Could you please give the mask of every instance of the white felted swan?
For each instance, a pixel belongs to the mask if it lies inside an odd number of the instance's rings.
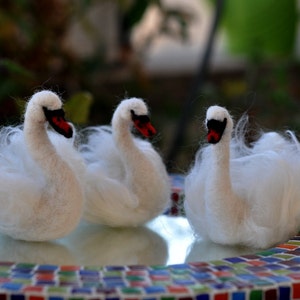
[[[199,236],[208,238],[217,243],[232,245],[237,244],[249,246],[255,248],[265,248],[288,239],[297,233],[300,228],[300,187],[299,183],[300,165],[300,151],[299,144],[293,133],[289,132],[291,138],[289,139],[275,132],[265,133],[251,147],[247,147],[242,139],[237,137],[232,139],[233,123],[231,116],[226,109],[218,106],[213,106],[208,109],[206,114],[207,138],[210,145],[203,147],[197,154],[195,163],[185,180],[185,208],[187,217],[194,230]],[[238,128],[236,132],[243,131]]]
[[[169,204],[170,194],[170,180],[161,157],[148,141],[133,137],[131,130],[132,124],[144,135],[148,137],[154,134],[155,130],[151,124],[148,115],[148,108],[143,100],[136,98],[122,100],[115,111],[112,120],[112,127],[102,126],[89,128],[90,133],[87,144],[81,145],[81,152],[87,164],[87,171],[85,187],[86,201],[84,217],[90,222],[114,226],[137,226],[145,223],[163,212]]]
[[[73,141],[65,139],[72,137],[73,130],[71,125],[65,121],[60,98],[54,93],[50,91],[42,91],[34,94],[27,105],[23,127],[3,127],[0,132],[0,232],[16,239],[32,241],[41,241],[50,240],[62,237],[74,229],[81,217],[83,202],[83,192],[80,181],[84,171],[84,164],[80,155],[73,147]],[[47,130],[48,121],[53,128],[65,137]]]

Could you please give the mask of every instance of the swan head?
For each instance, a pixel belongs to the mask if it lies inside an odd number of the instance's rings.
[[[68,138],[72,137],[73,133],[72,126],[66,121],[64,116],[65,114],[62,108],[62,102],[58,95],[51,91],[44,90],[36,93],[32,96],[27,105],[25,116],[25,122],[31,121],[37,123],[43,123],[47,122],[59,133]]]
[[[216,144],[221,140],[223,135],[226,130],[231,133],[231,132],[233,125],[232,119],[229,113],[225,108],[218,106],[212,106],[208,108],[206,115],[207,140],[209,142],[207,143]]]
[[[156,130],[153,126],[150,121],[148,107],[142,99],[136,98],[130,98],[122,101],[117,108],[115,113],[113,117],[112,123],[114,124],[117,118],[120,118],[126,121],[132,122],[133,126],[145,137],[150,137],[156,134]]]

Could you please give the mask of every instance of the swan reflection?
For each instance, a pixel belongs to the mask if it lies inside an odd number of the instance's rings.
[[[82,223],[75,231],[65,238],[50,242],[29,242],[16,240],[4,235],[0,235],[0,261],[21,262],[40,264],[71,265],[96,265],[100,266],[109,265],[134,265],[141,264],[145,265],[166,264],[168,256],[168,250],[166,241],[158,234],[146,227],[128,228],[111,228],[103,226],[86,224]]]
[[[134,265],[141,264],[145,265],[162,264],[166,263],[168,255],[168,250],[166,241],[157,233],[146,227],[126,228],[112,228],[104,226],[82,223],[79,229],[68,237],[70,238],[63,240],[70,247],[78,265],[97,265],[101,266],[106,265]]]
[[[7,236],[0,235],[0,261],[19,262],[23,262],[37,264],[53,264],[58,265],[75,264],[76,261],[71,252],[66,246],[61,244],[56,241],[50,242],[30,242],[18,240],[13,239]]]
[[[186,258],[186,262],[203,261],[217,260],[232,257],[251,254],[257,252],[258,250],[247,247],[237,246],[229,246],[225,245],[217,244],[209,240],[196,239],[191,245]]]

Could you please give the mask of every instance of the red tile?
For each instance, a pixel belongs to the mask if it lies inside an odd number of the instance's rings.
[[[227,293],[221,293],[219,294],[215,294],[213,299],[216,300],[229,300],[229,294]]]
[[[174,294],[181,293],[187,293],[189,292],[188,288],[187,288],[183,286],[177,286],[173,285],[175,286],[167,286],[168,291],[171,293],[176,293]]]
[[[299,299],[300,297],[300,283],[295,283],[293,284],[292,285],[292,291],[293,299]]]

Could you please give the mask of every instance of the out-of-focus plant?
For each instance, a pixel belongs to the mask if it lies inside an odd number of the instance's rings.
[[[87,92],[79,92],[77,93],[72,95],[66,102],[64,106],[67,115],[70,120],[74,123],[78,125],[84,125],[88,123],[89,115],[92,103],[93,103],[93,97],[91,93]]]
[[[229,50],[238,54],[245,54],[250,58],[259,56],[263,57],[286,56],[292,54],[294,50],[298,17],[297,14],[297,5],[296,0],[243,0],[225,0],[222,22],[222,26],[226,35]],[[214,3],[216,0],[208,0]]]
[[[187,21],[183,13],[179,10],[166,9],[160,0],[114,0],[115,4],[119,13],[119,19],[115,19],[119,24],[119,61],[111,62],[107,64],[104,58],[106,49],[100,39],[96,43],[96,53],[88,57],[78,57],[64,45],[65,38],[72,20],[82,21],[88,31],[87,35],[93,39],[97,39],[97,35],[92,33],[93,27],[86,16],[86,12],[94,5],[100,4],[98,0],[67,1],[55,0],[41,1],[37,0],[27,1],[22,0],[8,1],[0,0],[0,98],[0,124],[10,122],[11,118],[19,119],[19,109],[14,99],[22,97],[30,97],[34,91],[49,87],[59,93],[66,93],[68,97],[80,91],[88,90],[95,96],[98,91],[101,78],[100,73],[105,74],[121,66],[130,67],[126,62],[128,51],[132,51],[130,43],[130,37],[133,29],[143,18],[148,8],[152,5],[157,5],[166,18],[161,30],[170,33],[167,20],[175,20],[178,24],[183,37],[186,33]]]
[[[0,1],[1,8],[0,13],[0,102],[0,123],[10,120],[10,115],[17,114],[18,110],[15,104],[14,98],[23,97],[25,92],[28,96],[35,89],[41,88],[49,78],[58,76],[66,70],[66,66],[70,60],[68,56],[60,46],[60,43],[70,16],[70,11],[66,2],[57,0],[43,1],[29,1],[17,0],[15,1]]]

